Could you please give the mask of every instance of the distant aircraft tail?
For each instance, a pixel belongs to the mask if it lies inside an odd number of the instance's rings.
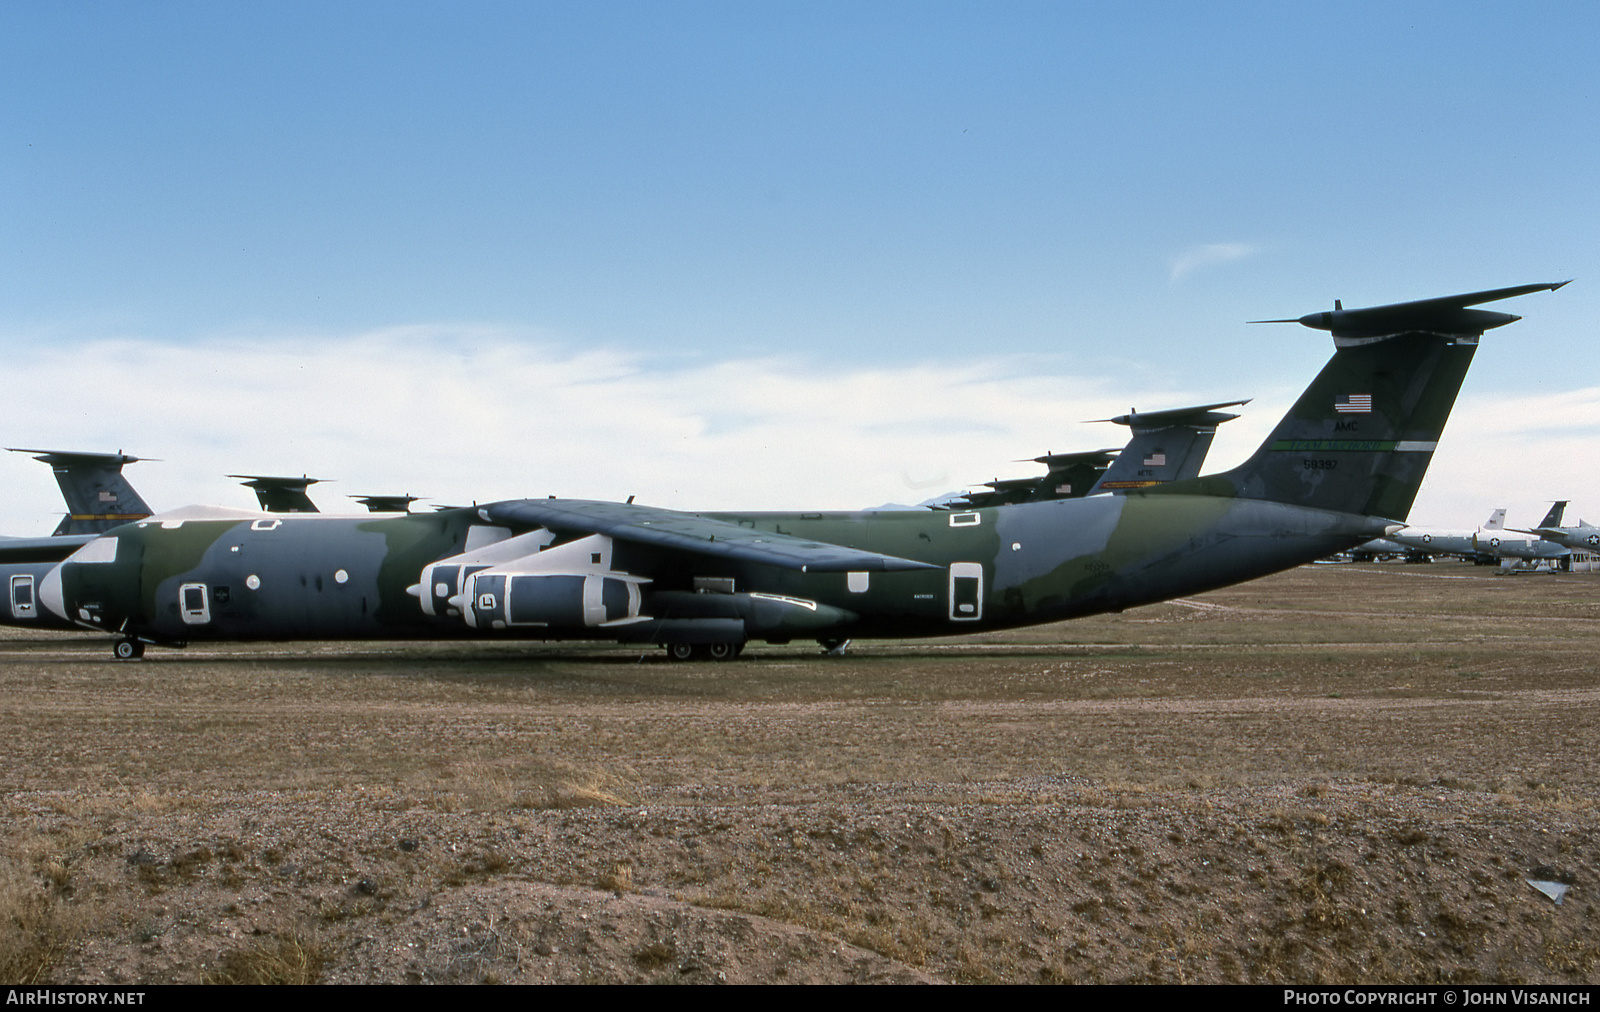
[[[1402,521],[1406,519],[1483,332],[1521,319],[1515,315],[1466,308],[1477,304],[1562,287],[1563,283],[1529,285],[1371,308],[1315,313],[1297,319],[1252,322],[1294,322],[1333,333],[1336,349],[1332,358],[1256,453],[1241,466],[1219,475],[1163,486],[1153,492],[1192,492],[1271,501]]]
[[[1198,475],[1220,424],[1240,416],[1216,409],[1248,404],[1246,400],[1143,413],[1137,412],[1102,420],[1128,426],[1134,435],[1087,494],[1145,488]]]
[[[1564,518],[1564,511],[1570,501],[1553,501],[1551,508],[1537,527],[1543,528],[1559,528]]]
[[[13,452],[36,454],[35,459],[52,466],[68,510],[52,536],[102,533],[120,525],[145,518],[153,512],[122,474],[122,466],[143,459],[121,453],[87,453],[9,448]]]
[[[277,513],[316,513],[320,510],[309,497],[307,491],[309,485],[319,483],[324,480],[306,477],[270,476],[234,474],[227,477],[243,479],[242,484],[255,490],[262,511]]]
[[[1492,511],[1489,517],[1483,525],[1482,529],[1487,530],[1505,530],[1504,523],[1507,511],[1507,508],[1501,507]]]

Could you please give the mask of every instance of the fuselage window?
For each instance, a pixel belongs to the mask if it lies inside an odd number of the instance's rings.
[[[195,625],[209,622],[209,602],[206,584],[190,583],[180,586],[180,607],[182,620],[187,624]]]
[[[33,575],[19,575],[13,577],[11,583],[11,604],[13,617],[19,619],[30,619],[35,617]]]

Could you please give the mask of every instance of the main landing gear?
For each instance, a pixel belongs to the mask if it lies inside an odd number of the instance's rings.
[[[700,644],[694,644],[683,642],[672,642],[665,645],[668,658],[675,662],[695,660],[732,661],[741,655],[746,644],[742,642],[720,642]]]
[[[119,660],[131,660],[141,658],[145,651],[145,645],[142,641],[129,637],[117,639],[113,647],[114,657]]]

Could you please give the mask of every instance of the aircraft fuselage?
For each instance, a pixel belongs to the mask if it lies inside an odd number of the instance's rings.
[[[1133,495],[1025,504],[961,512],[698,514],[710,520],[910,559],[937,567],[899,572],[814,572],[684,554],[595,535],[570,540],[606,563],[586,573],[542,566],[541,553],[568,544],[554,531],[528,555],[542,604],[518,610],[504,601],[513,585],[480,581],[466,600],[450,596],[463,588],[442,583],[436,601],[432,564],[462,553],[473,541],[538,533],[494,526],[476,509],[385,517],[261,516],[252,519],[152,518],[118,528],[39,579],[40,610],[75,625],[160,643],[216,639],[349,639],[457,635],[664,640],[687,630],[706,639],[953,635],[1112,611],[1239,582],[1318,558],[1382,533],[1382,521],[1271,502],[1202,495]],[[629,583],[638,588],[631,606],[625,600]],[[465,582],[470,565],[450,578]]]

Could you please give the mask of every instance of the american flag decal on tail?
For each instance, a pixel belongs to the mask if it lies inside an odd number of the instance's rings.
[[[1372,394],[1351,394],[1335,398],[1334,407],[1336,413],[1372,413]]]

